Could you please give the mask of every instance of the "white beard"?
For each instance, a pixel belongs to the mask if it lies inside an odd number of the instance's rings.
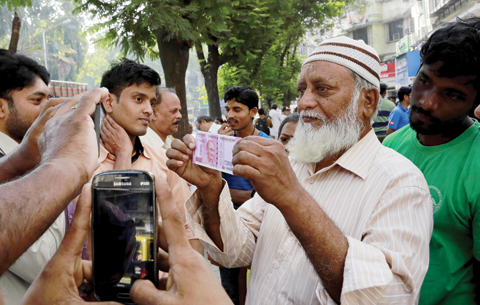
[[[359,141],[361,133],[364,127],[362,122],[357,121],[358,109],[358,101],[360,93],[355,90],[353,96],[345,113],[342,117],[338,118],[333,121],[328,123],[324,115],[309,110],[301,111],[299,122],[296,128],[293,139],[288,143],[287,148],[290,155],[298,161],[307,164],[311,163],[315,164],[342,151],[346,151]],[[310,123],[305,123],[303,117],[313,117],[322,120],[323,124],[319,127],[315,127]]]

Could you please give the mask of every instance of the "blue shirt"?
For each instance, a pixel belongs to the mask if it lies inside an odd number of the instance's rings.
[[[391,112],[389,116],[389,122],[388,127],[394,130],[397,130],[409,124],[409,109],[406,109],[399,103]]]
[[[222,173],[222,177],[226,180],[230,189],[247,190],[251,191],[252,189],[253,191],[253,186],[250,181],[241,177],[232,175],[226,173]],[[271,137],[264,133],[265,132],[260,131],[259,136],[271,139]]]

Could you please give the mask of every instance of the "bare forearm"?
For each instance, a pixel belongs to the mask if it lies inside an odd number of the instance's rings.
[[[310,195],[304,189],[296,193],[299,195],[282,207],[279,208],[287,222],[290,228],[301,244],[328,292],[333,299],[339,302],[342,289],[345,260],[348,249],[348,243],[346,238],[333,222]]]
[[[202,208],[202,214],[204,222],[204,226],[206,231],[209,236],[219,249],[223,251],[223,244],[220,233],[220,218],[218,209],[219,203],[219,199],[223,185],[223,180],[220,179],[219,181],[212,182],[208,188],[203,189],[199,189],[199,197],[201,202]]]
[[[4,250],[0,251],[0,275],[8,269],[18,258],[24,252],[42,235],[61,213],[72,199],[79,194],[82,186],[87,181],[87,177],[79,175],[77,171],[66,165],[50,164],[43,164],[27,176],[0,186],[0,247]]]

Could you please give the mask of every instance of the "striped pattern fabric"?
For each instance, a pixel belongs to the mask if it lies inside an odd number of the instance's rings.
[[[363,40],[354,40],[345,36],[341,36],[323,41],[306,59],[302,66],[310,62],[322,60],[332,62],[343,66],[355,72],[372,84],[379,88],[380,82],[380,63],[378,54],[374,48],[364,43]]]
[[[305,165],[291,159],[291,164],[300,182],[347,237],[349,246],[345,265],[341,304],[414,304],[418,302],[419,291],[428,267],[429,255],[429,243],[433,227],[431,199],[428,186],[421,172],[408,160],[396,152],[381,145],[372,130],[334,164],[315,173],[312,166]],[[258,194],[235,211],[232,206],[228,188],[226,183],[219,200],[220,227],[224,248],[224,253],[215,246],[204,230],[201,209],[196,192],[186,203],[187,221],[195,236],[201,240],[211,257],[219,263],[227,267],[252,266],[248,289],[246,304],[336,304],[327,292],[299,242],[290,230],[284,218],[278,209],[262,200]]]
[[[395,108],[395,104],[392,102],[386,99],[381,99],[379,100],[378,111],[377,116],[374,118],[372,126],[373,127],[376,134],[380,141],[384,141],[382,140],[386,137],[387,129],[388,131],[389,116],[391,111]]]

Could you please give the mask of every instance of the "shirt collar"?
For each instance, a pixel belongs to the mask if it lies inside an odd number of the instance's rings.
[[[403,112],[407,112],[407,109],[404,107],[399,103],[398,102],[399,110],[400,108]]]
[[[372,129],[358,142],[343,154],[335,163],[357,175],[363,179],[365,179],[369,171],[371,165],[381,145],[377,138],[373,129]]]
[[[20,144],[7,135],[1,132],[0,133],[0,149],[6,154],[8,154],[16,148]]]

